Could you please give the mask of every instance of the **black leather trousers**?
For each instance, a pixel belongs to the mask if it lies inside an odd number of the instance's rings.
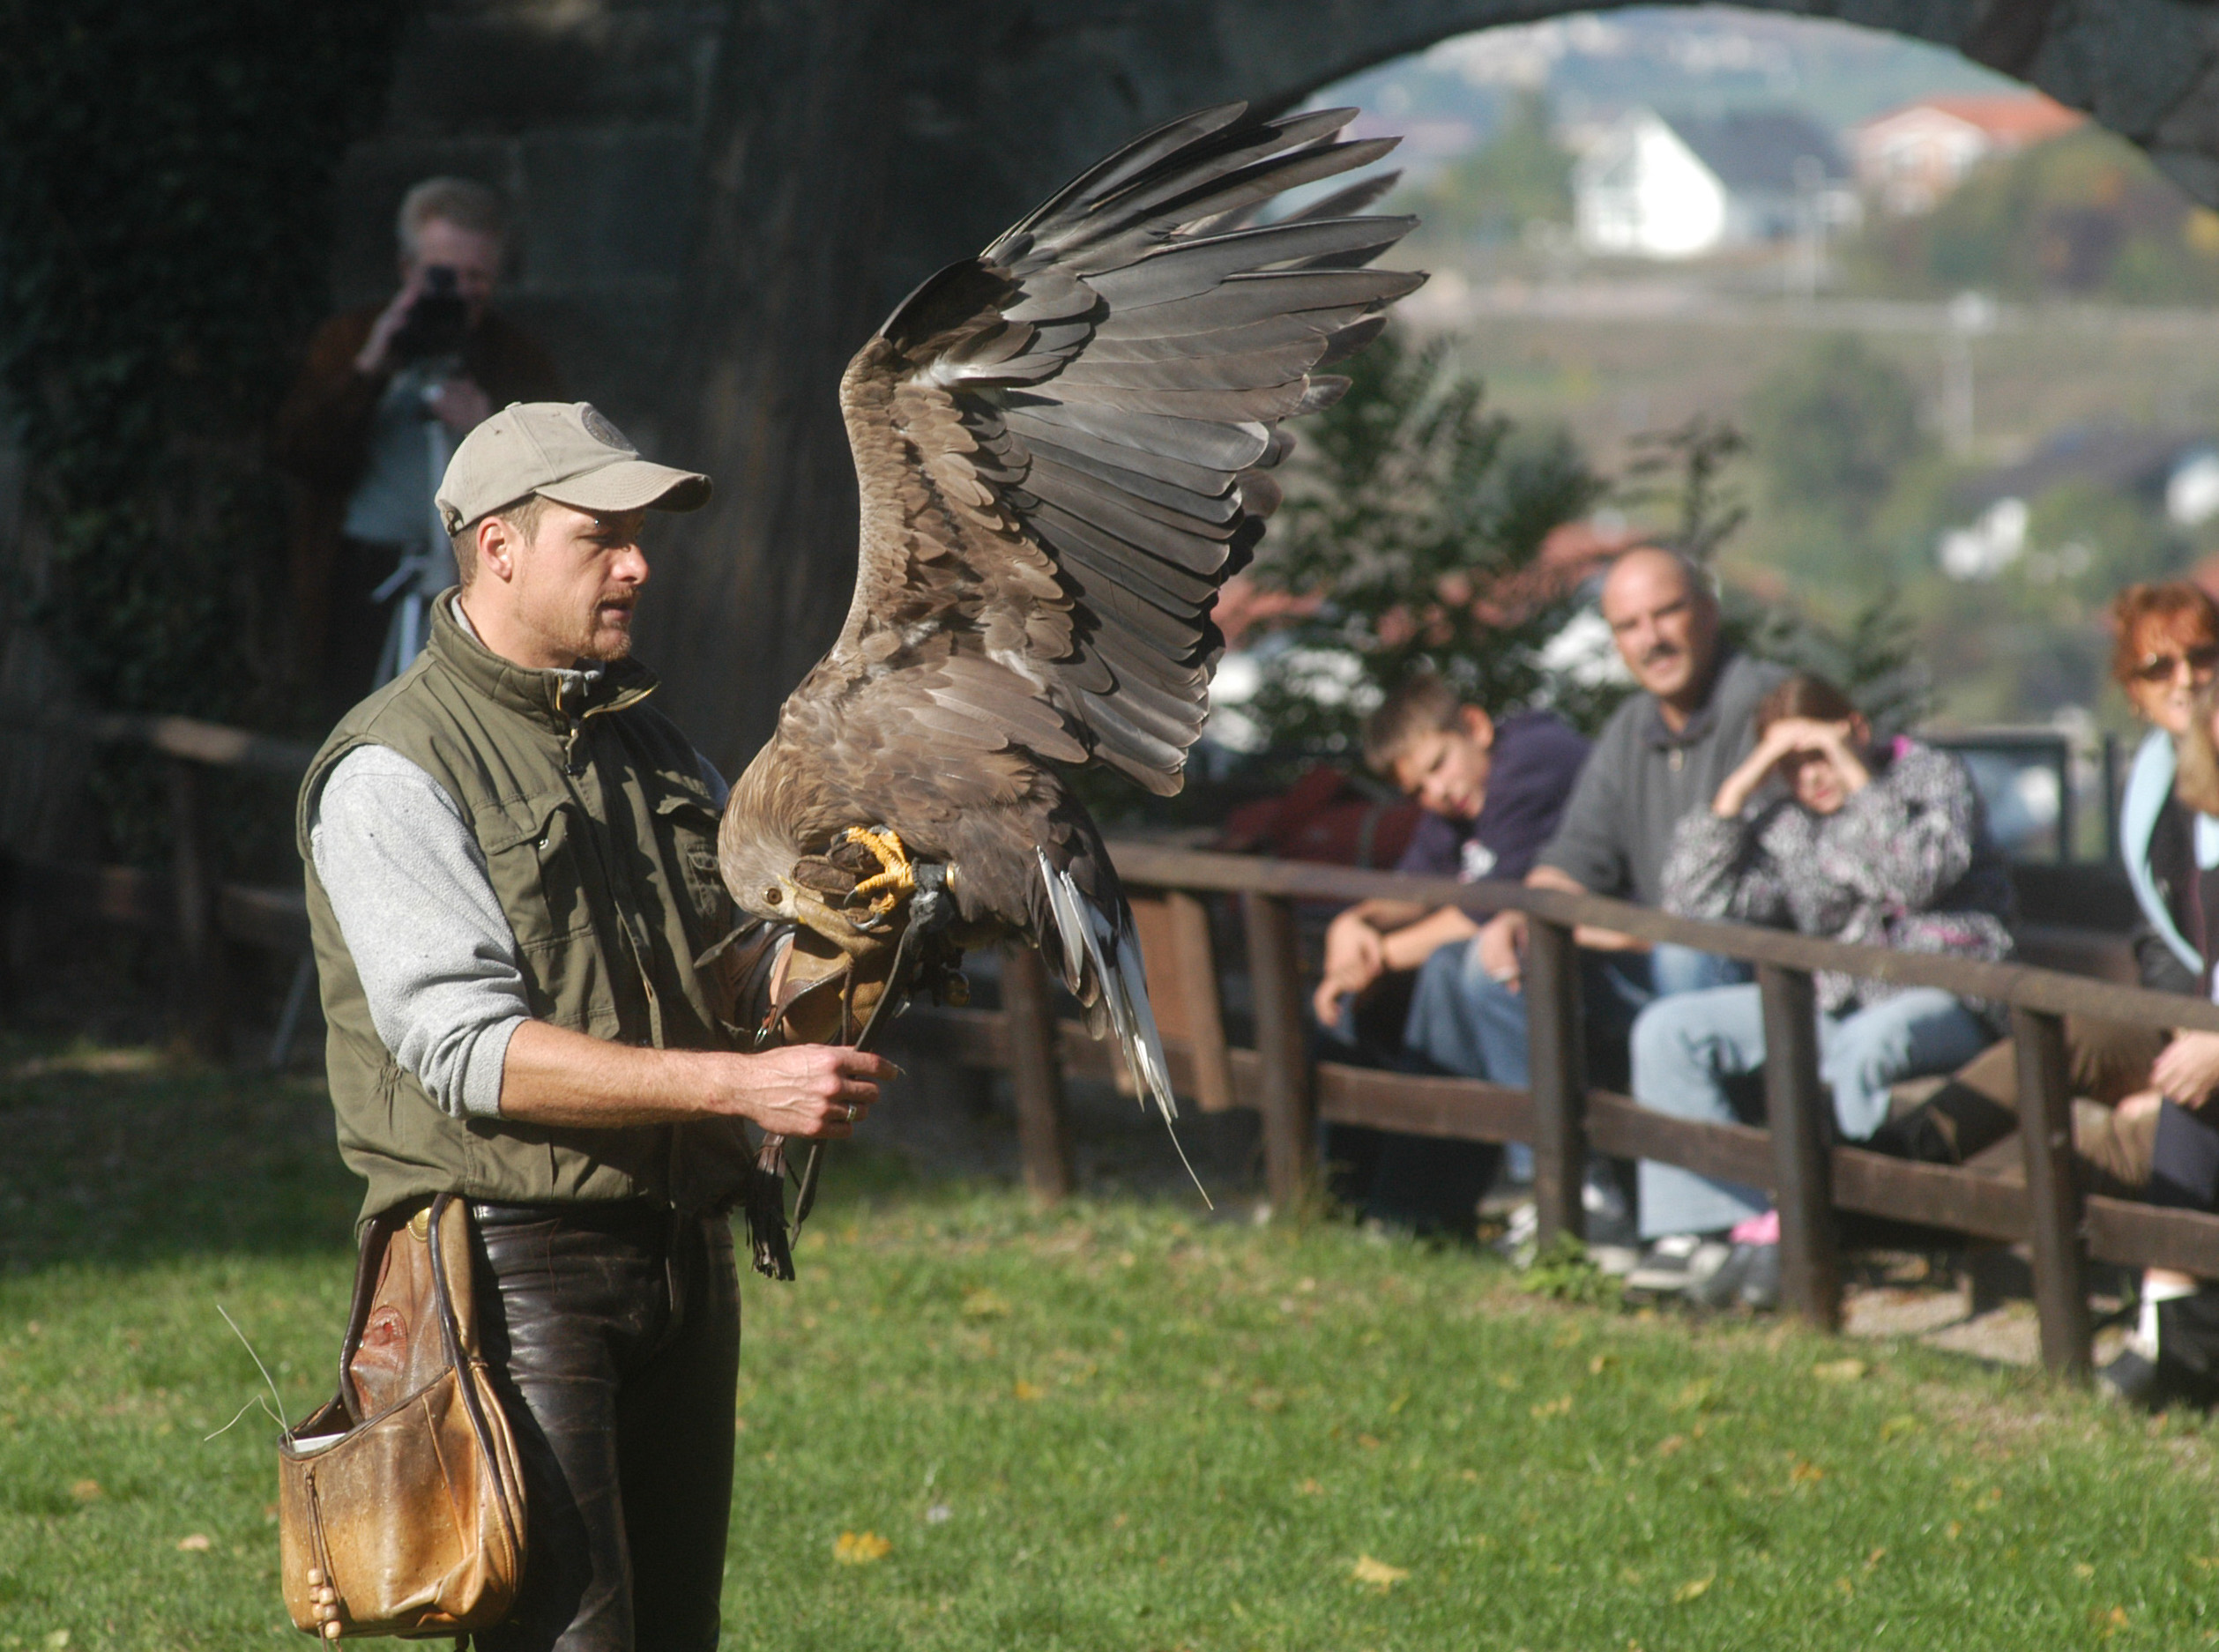
[[[526,1489],[527,1552],[520,1596],[510,1621],[476,1638],[485,1652],[704,1652],[716,1647],[732,1485],[740,1316],[733,1247],[726,1217],[681,1217],[639,1202],[556,1207],[475,1204],[477,1313],[481,1343],[511,1419]]]

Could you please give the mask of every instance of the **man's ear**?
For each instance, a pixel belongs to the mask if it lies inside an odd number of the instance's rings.
[[[481,574],[489,574],[505,582],[512,582],[516,576],[518,554],[522,547],[521,538],[511,525],[496,515],[481,519],[474,529],[479,569]]]
[[[1486,709],[1475,705],[1466,704],[1459,708],[1459,718],[1465,734],[1484,749],[1491,748],[1494,735],[1494,722]]]

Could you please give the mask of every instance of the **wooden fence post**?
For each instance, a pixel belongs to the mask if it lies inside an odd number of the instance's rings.
[[[1821,1086],[1818,1023],[1812,979],[1806,971],[1761,963],[1757,966],[1766,1045],[1765,1083],[1767,1113],[1776,1169],[1776,1203],[1780,1217],[1783,1299],[1788,1306],[1815,1328],[1834,1332],[1841,1323],[1841,1272],[1830,1186],[1830,1101]]]
[[[1579,957],[1571,928],[1535,918],[1530,919],[1522,989],[1527,1000],[1530,1090],[1533,1105],[1534,1184],[1538,1242],[1546,1246],[1560,1234],[1584,1237],[1583,1189],[1588,1153],[1585,1124],[1586,1079],[1582,998]]]
[[[1170,890],[1165,895],[1182,989],[1189,996],[1186,1018],[1194,1069],[1195,1098],[1203,1112],[1223,1112],[1234,1106],[1230,1058],[1208,907],[1203,900],[1186,891]]]
[[[166,761],[173,837],[173,874],[179,949],[178,983],[182,1028],[188,1048],[203,1060],[221,1062],[228,1054],[229,986],[223,939],[218,926],[217,904],[220,878],[208,834],[198,766],[188,759],[172,756]]]
[[[2032,1269],[2044,1366],[2054,1373],[2076,1381],[2087,1379],[2092,1366],[2091,1330],[2082,1224],[2082,1193],[2078,1182],[2071,1136],[2071,1088],[2059,1016],[2014,1007],[2012,1015],[2022,1138],[2031,1232]]]
[[[1004,949],[1002,974],[1003,1009],[1007,1023],[1023,1175],[1029,1191],[1043,1202],[1055,1202],[1069,1195],[1075,1184],[1059,1046],[1060,1035],[1047,976],[1039,951],[1031,947],[1015,943]]]
[[[1247,891],[1240,897],[1253,993],[1257,1048],[1261,1060],[1261,1102],[1268,1191],[1274,1210],[1283,1216],[1300,1215],[1314,1198],[1316,1142],[1314,1082],[1296,948],[1296,930],[1292,905],[1283,898]]]

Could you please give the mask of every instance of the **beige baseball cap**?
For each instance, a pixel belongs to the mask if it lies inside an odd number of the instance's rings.
[[[688,512],[706,503],[712,487],[707,476],[648,462],[613,423],[588,403],[511,403],[472,430],[453,453],[434,501],[450,534],[502,507],[534,494],[585,511],[622,511],[650,508]]]

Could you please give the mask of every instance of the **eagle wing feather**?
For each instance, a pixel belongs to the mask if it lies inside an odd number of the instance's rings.
[[[859,578],[841,637],[820,670],[822,690],[849,695],[866,679],[922,666],[940,670],[931,733],[981,752],[1023,742],[1043,757],[1104,762],[1158,794],[1174,792],[1207,711],[1208,672],[1223,644],[1208,614],[1219,585],[1247,560],[1277,491],[1256,477],[1285,450],[1275,427],[1332,398],[1341,382],[1314,372],[1349,329],[1366,329],[1423,277],[1366,267],[1408,230],[1411,220],[1360,214],[1381,186],[1367,181],[1277,223],[1247,221],[1274,195],[1376,160],[1392,140],[1341,140],[1351,109],[1255,122],[1233,104],[1170,123],[1093,168],[972,260],[942,272],[911,295],[848,367],[841,395],[864,502]],[[949,715],[974,699],[994,715],[973,719]],[[1008,715],[1026,696],[1051,715]],[[948,675],[947,659],[975,662]]]

